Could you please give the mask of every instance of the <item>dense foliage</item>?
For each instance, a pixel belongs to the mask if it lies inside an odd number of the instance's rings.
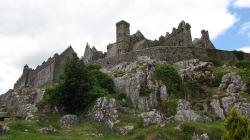
[[[157,65],[156,70],[156,74],[157,78],[161,80],[166,86],[169,92],[174,94],[178,94],[176,93],[180,92],[181,88],[182,80],[177,71],[177,70],[170,65],[168,64],[160,64],[162,65]]]
[[[169,98],[163,102],[163,112],[165,112],[167,116],[172,116],[176,114],[177,108],[178,102],[177,104],[177,99],[172,97],[173,98]]]
[[[103,96],[114,92],[114,84],[113,80],[109,76],[105,74],[100,71],[100,66],[92,65],[85,65],[83,61],[78,58],[76,54],[72,54],[74,55],[66,60],[64,68],[64,72],[58,85],[55,85],[47,89],[46,90],[44,98],[39,104],[38,106],[43,107],[46,103],[53,107],[54,106],[58,107],[59,110],[64,112],[71,113],[79,113],[86,109],[97,97]]]
[[[236,108],[233,108],[226,118],[225,118],[224,122],[224,126],[225,126],[227,130],[222,137],[222,140],[249,140],[250,136],[249,138],[248,123],[248,122],[246,117],[239,114]]]

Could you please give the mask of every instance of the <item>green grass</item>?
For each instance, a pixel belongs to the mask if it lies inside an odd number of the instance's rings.
[[[241,96],[247,100],[247,102],[250,102],[250,94],[245,92],[240,92],[240,96]]]
[[[141,139],[150,140],[158,138],[169,140],[177,140],[190,139],[192,135],[191,133],[187,133],[182,132],[179,128],[183,125],[189,126],[194,129],[195,132],[200,133],[208,133],[209,137],[214,140],[220,139],[220,137],[225,130],[222,122],[207,123],[187,122],[177,122],[170,124],[168,124],[164,127],[160,127],[155,125],[151,125],[146,127],[142,125],[142,121],[138,117],[134,116],[124,113],[119,113],[119,119],[122,122],[114,126],[116,127],[123,126],[129,124],[133,124],[135,128],[131,133],[126,136],[120,136],[111,131],[96,123],[90,122],[84,119],[81,119],[80,123],[68,129],[60,129],[58,126],[59,120],[59,116],[55,114],[46,114],[47,118],[45,120],[35,121],[44,117],[44,114],[36,114],[36,118],[32,121],[20,120],[16,120],[1,122],[10,127],[10,131],[6,134],[0,135],[0,140],[87,140],[95,140],[99,138],[87,136],[88,133],[99,133],[103,134],[102,140],[136,140]],[[57,128],[57,132],[52,134],[41,134],[37,131],[41,128],[50,126],[51,125]]]

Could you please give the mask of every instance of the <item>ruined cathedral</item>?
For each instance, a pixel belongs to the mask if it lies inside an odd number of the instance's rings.
[[[113,66],[122,62],[128,62],[136,60],[137,57],[142,56],[146,56],[153,57],[158,60],[162,60],[166,61],[170,63],[176,61],[184,60],[194,58],[204,59],[209,55],[209,50],[215,50],[214,46],[210,40],[209,36],[208,31],[204,30],[201,31],[201,37],[197,38],[192,41],[191,28],[190,24],[186,23],[183,21],[179,23],[178,28],[173,28],[172,32],[170,33],[167,32],[165,36],[160,36],[158,40],[152,40],[148,39],[139,31],[131,35],[130,32],[130,24],[123,20],[116,24],[116,42],[107,45],[107,52],[103,52],[99,51],[94,47],[91,48],[87,43],[85,50],[83,58],[84,63],[93,63],[101,65],[103,67]],[[23,73],[14,86],[14,90],[15,89],[28,86],[35,87],[43,87],[49,85],[58,81],[60,76],[63,72],[64,63],[67,57],[72,55],[74,52],[73,48],[70,45],[64,52],[60,54],[56,54],[52,57],[45,61],[34,69],[31,68],[27,65],[24,66]],[[222,54],[221,54],[214,57],[226,57]],[[231,56],[227,58],[233,58]]]
[[[130,24],[123,20],[117,23],[116,24],[116,42],[114,43],[110,43],[107,47],[107,52],[103,53],[99,51],[94,47],[92,48],[87,44],[85,51],[84,58],[85,62],[93,62],[99,59],[101,59],[114,56],[120,56],[127,53],[146,49],[158,46],[175,47],[191,47],[209,49],[213,49],[215,48],[211,41],[210,40],[208,31],[204,30],[201,31],[201,38],[195,38],[192,42],[191,28],[190,24],[183,21],[179,22],[178,28],[173,28],[172,32],[171,33],[167,32],[165,36],[160,36],[158,40],[150,40],[144,37],[144,36],[139,30],[134,34],[130,35]]]

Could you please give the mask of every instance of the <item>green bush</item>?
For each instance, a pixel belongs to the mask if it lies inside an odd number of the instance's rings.
[[[125,73],[123,70],[117,69],[115,72],[114,77],[122,77]]]
[[[56,106],[60,111],[68,113],[80,113],[86,110],[96,98],[107,95],[114,92],[114,83],[111,77],[101,72],[100,69],[101,67],[97,65],[85,65],[83,61],[78,58],[76,54],[73,54],[73,56],[67,59],[65,63],[64,69],[64,73],[61,77],[59,84],[46,89],[44,97],[42,101],[38,103],[38,107],[41,108],[47,104],[48,104],[52,107]]]
[[[140,96],[149,96],[152,91],[153,90],[151,90],[146,86],[141,86],[139,93]]]
[[[173,98],[168,98],[167,100],[163,101],[163,110],[166,114],[167,116],[171,116],[175,115],[177,111],[177,107],[178,103],[177,104],[177,99],[172,97]]]
[[[213,70],[213,72],[209,78],[209,82],[208,85],[212,87],[218,87],[221,81],[223,76],[228,73],[234,72],[238,72],[241,70],[235,67],[229,66],[227,67],[218,67]]]
[[[246,82],[247,86],[247,92],[250,93],[250,69],[244,69],[239,72],[244,81]]]
[[[201,88],[199,83],[198,82],[198,81],[190,79],[186,79],[183,83],[185,84],[183,84],[184,86],[186,95],[189,97],[189,96],[194,97],[200,97],[201,95]]]
[[[226,133],[223,134],[222,139],[223,140],[248,140],[250,138],[249,136],[248,125],[248,121],[246,117],[239,114],[236,108],[233,108],[226,118],[225,117],[224,124],[225,128],[227,129]]]
[[[157,64],[156,71],[156,75],[157,79],[161,80],[166,86],[169,92],[174,94],[178,94],[181,90],[181,88],[182,80],[180,76],[175,68],[168,64],[159,64],[158,66]]]
[[[244,60],[244,52],[235,50],[233,51],[232,51],[234,55],[235,55],[238,60]]]
[[[51,107],[58,106],[59,104],[60,97],[58,95],[59,89],[59,85],[57,84],[50,86],[46,88],[44,95],[42,100],[36,104],[36,105],[39,110],[41,110],[47,105],[49,105]]]
[[[249,62],[245,60],[240,60],[242,61],[238,61],[236,64],[236,67],[242,69],[250,69],[250,62]]]
[[[195,132],[195,128],[192,124],[186,123],[185,123],[181,125],[182,132],[187,135],[191,135]]]

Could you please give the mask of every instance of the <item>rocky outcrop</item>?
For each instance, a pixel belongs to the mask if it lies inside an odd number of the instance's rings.
[[[237,93],[241,91],[245,91],[247,88],[246,84],[242,79],[240,75],[235,72],[233,72],[231,73],[225,74],[222,78],[222,80],[219,86],[219,89],[224,90],[226,90],[227,93]]]
[[[175,120],[178,121],[193,121],[206,122],[210,122],[213,120],[207,116],[201,116],[194,112],[191,108],[191,104],[187,101],[183,99],[179,99],[178,101],[177,112],[175,116]]]
[[[153,77],[154,75],[156,65],[156,61],[145,56],[137,57],[137,61],[131,63],[127,63],[125,62],[110,68],[103,70],[105,72],[111,75],[114,79],[115,85],[117,90],[125,93],[130,100],[132,101],[133,105],[143,110],[149,110],[155,106],[157,105],[160,100],[164,100],[166,99],[168,95],[167,91],[167,87],[162,84]],[[119,73],[121,74],[116,74]]]
[[[21,89],[14,90],[10,90],[6,93],[0,96],[0,102],[2,106],[5,106],[6,111],[13,116],[16,116],[25,119],[29,119],[33,118],[33,117],[32,113],[37,111],[37,109],[36,105],[42,98],[44,93],[42,89],[36,88],[19,88]]]
[[[78,116],[69,114],[68,115],[64,115],[60,120],[60,127],[63,128],[69,128],[74,125],[79,123],[80,120]]]
[[[176,68],[183,79],[187,78],[191,78],[196,80],[200,82],[206,82],[208,80],[209,76],[212,72],[212,68],[214,67],[213,63],[209,62],[203,62],[198,59],[189,59],[191,60],[186,60],[174,63],[173,66]]]
[[[210,105],[212,108],[217,117],[218,117],[223,120],[225,118],[224,111],[220,104],[220,100],[218,99],[212,99]]]
[[[118,119],[118,116],[116,108],[116,100],[114,98],[102,97],[96,100],[94,105],[90,112],[89,111],[88,117],[90,120],[101,123],[101,124],[107,128],[112,129],[114,125],[120,122]]]
[[[142,120],[143,121],[143,125],[146,126],[151,125],[149,124],[154,124],[161,125],[165,123],[165,118],[163,114],[158,111],[154,109],[153,110],[148,112],[144,112],[138,115]]]
[[[116,132],[119,134],[124,136],[128,134],[134,130],[134,126],[132,125],[128,125],[124,126],[116,128]]]

